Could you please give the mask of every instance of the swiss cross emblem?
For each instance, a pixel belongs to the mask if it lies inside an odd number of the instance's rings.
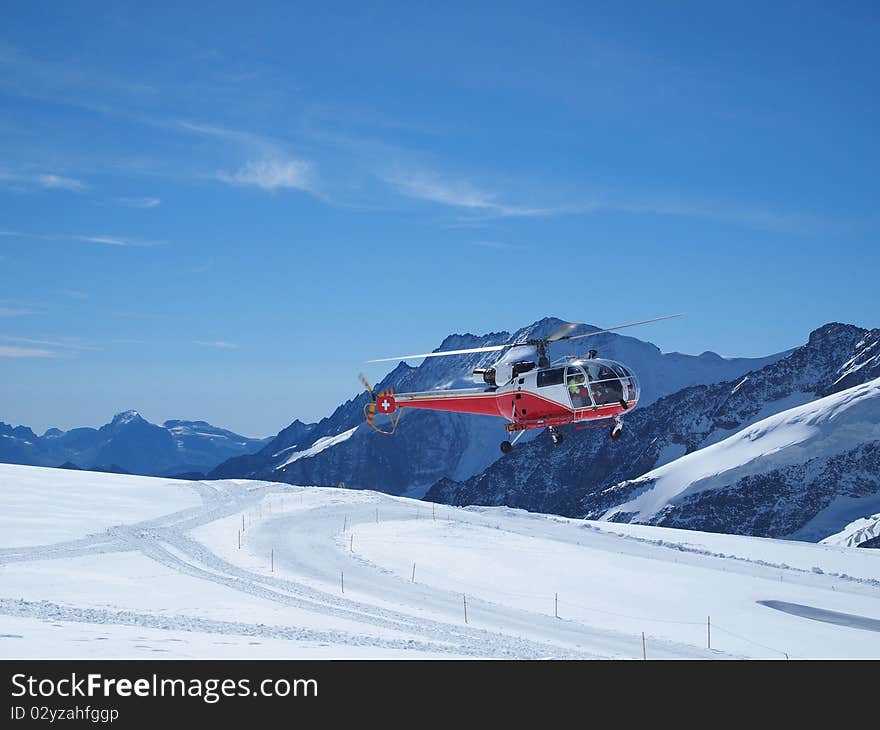
[[[378,410],[383,413],[390,414],[396,410],[396,403],[393,396],[385,394],[379,397],[378,402]]]

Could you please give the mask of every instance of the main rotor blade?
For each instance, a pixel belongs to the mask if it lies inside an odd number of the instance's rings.
[[[525,346],[533,346],[536,341],[524,341],[492,346],[407,355],[367,360],[368,363],[388,362],[395,361],[477,353],[499,351],[511,348]],[[561,327],[549,337],[542,341],[551,342],[582,338],[663,320],[685,316],[685,312],[637,322],[630,323],[579,335],[568,335],[563,333],[568,332],[581,325],[574,323],[567,323]]]
[[[581,324],[569,322],[562,325],[547,337],[545,338],[546,342],[554,342],[563,339],[573,330],[581,326]]]
[[[425,358],[467,354],[484,352],[499,351],[512,347],[528,343],[513,343],[500,345],[466,349],[417,354],[368,360],[367,362],[372,363],[395,361],[411,359],[420,359]]]
[[[570,340],[588,337],[627,328],[664,320],[686,316],[686,313],[676,313],[678,314],[668,315],[647,320],[620,325],[613,327],[592,332],[576,335],[569,335],[563,336],[553,341]]]

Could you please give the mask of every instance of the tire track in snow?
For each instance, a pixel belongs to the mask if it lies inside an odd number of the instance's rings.
[[[121,625],[175,631],[182,631],[281,639],[300,642],[307,642],[421,651],[428,653],[459,653],[456,647],[409,639],[389,639],[373,636],[352,634],[339,631],[324,631],[288,626],[273,626],[225,621],[179,615],[171,617],[125,610],[89,609],[62,605],[48,601],[29,601],[0,598],[0,614],[41,620],[106,625]]]
[[[414,648],[421,641],[426,650],[461,656],[489,656],[501,658],[540,658],[552,656],[571,658],[595,658],[595,654],[566,650],[560,647],[478,629],[468,629],[334,596],[297,583],[252,573],[220,558],[186,535],[189,530],[253,507],[268,495],[298,492],[300,488],[274,484],[248,488],[233,484],[220,488],[195,482],[193,486],[203,501],[202,507],[190,508],[134,524],[111,527],[102,533],[56,544],[7,549],[0,552],[0,562],[35,561],[81,557],[112,552],[139,552],[148,558],[177,572],[214,583],[279,604],[406,634],[436,638],[437,642],[401,638],[386,645],[396,648]],[[11,599],[0,599],[0,613],[29,616],[27,606],[44,606],[33,614],[38,617],[47,612],[64,613],[68,620],[90,623],[122,623],[128,625],[157,625],[140,622],[148,615],[127,611],[101,611],[22,601],[10,603]],[[153,617],[171,627],[186,631],[196,621],[203,621],[205,626],[254,626],[187,617],[176,623],[174,617]],[[333,640],[342,644],[379,646],[380,637],[335,632]],[[282,627],[274,627],[272,636],[284,637]]]
[[[115,526],[81,539],[48,545],[0,550],[0,563],[74,558],[111,552],[136,552],[178,573],[209,582],[280,605],[361,624],[367,627],[403,634],[398,638],[338,631],[323,632],[287,626],[268,626],[184,616],[161,616],[133,611],[79,608],[46,602],[0,599],[0,613],[88,623],[106,623],[212,633],[227,633],[304,641],[329,642],[341,645],[404,649],[458,656],[506,658],[595,658],[599,655],[502,631],[463,626],[341,596],[296,581],[256,573],[223,559],[188,534],[195,528],[255,507],[267,496],[302,493],[305,488],[278,484],[251,485],[232,482],[203,483],[195,482],[190,485],[202,500],[202,506],[189,508],[133,524]],[[359,493],[325,501],[319,506],[285,517],[308,522],[310,514],[329,521],[366,505],[371,516],[376,500],[393,505],[400,501],[375,493]],[[587,641],[608,650],[607,656],[628,656],[633,637],[578,624],[567,627],[569,640]],[[694,655],[693,647],[662,641],[670,655]],[[534,629],[545,617],[524,613],[518,619],[519,625]],[[321,544],[321,550],[337,550],[329,533],[326,545]],[[448,598],[445,592],[432,588],[433,594]],[[372,521],[365,512],[359,521]]]

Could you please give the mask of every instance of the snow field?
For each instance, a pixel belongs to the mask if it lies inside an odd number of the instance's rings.
[[[880,617],[880,551],[565,519],[504,508],[454,508],[371,492],[244,481],[184,482],[115,475],[0,466],[0,512],[7,528],[0,544],[0,655],[8,657],[202,657],[357,658],[380,657],[641,658],[644,631],[648,658],[813,657],[880,657],[880,631],[873,628]],[[712,649],[708,648],[706,620],[711,615]]]

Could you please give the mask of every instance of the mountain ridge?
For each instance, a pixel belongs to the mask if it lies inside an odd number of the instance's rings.
[[[245,437],[202,421],[168,420],[161,426],[145,420],[137,410],[117,412],[109,422],[98,428],[81,427],[65,431],[55,428],[47,429],[43,436],[38,436],[27,426],[14,426],[0,422],[0,462],[38,466],[53,466],[70,465],[84,469],[104,468],[108,465],[130,473],[158,476],[169,476],[179,473],[208,471],[232,456],[258,449],[264,440]]]

